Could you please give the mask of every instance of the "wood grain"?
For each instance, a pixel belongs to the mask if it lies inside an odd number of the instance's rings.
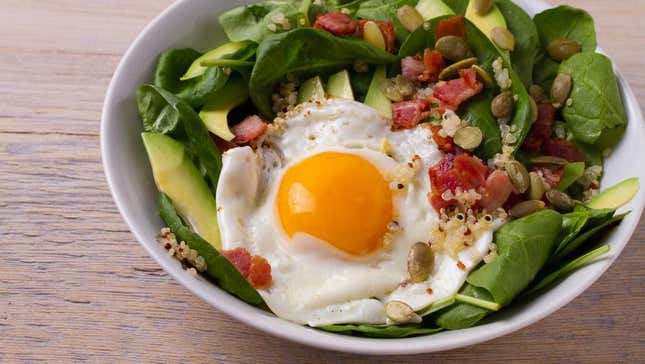
[[[431,355],[371,358],[316,350],[271,337],[235,321],[202,302],[170,278],[134,240],[117,211],[105,183],[99,155],[99,122],[102,102],[110,77],[126,47],[152,18],[170,4],[171,0],[92,0],[4,0],[0,2],[0,246],[0,362],[7,363],[46,360],[54,362],[242,362],[246,363],[323,362],[447,362],[492,361],[561,362],[642,362],[645,355],[644,321],[645,277],[645,228],[641,226],[620,258],[596,284],[568,306],[544,320],[521,331],[479,346]],[[570,0],[557,2],[584,7],[596,18],[600,44],[615,58],[642,103],[645,99],[645,78],[642,65],[645,54],[645,7],[642,0]]]

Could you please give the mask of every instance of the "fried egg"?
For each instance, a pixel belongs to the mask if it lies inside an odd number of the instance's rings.
[[[455,293],[463,284],[469,271],[482,260],[492,239],[492,230],[482,233],[473,246],[461,251],[457,258],[436,253],[434,270],[426,282],[408,284],[407,258],[410,248],[418,241],[426,242],[440,218],[426,199],[431,187],[427,170],[443,157],[433,141],[430,129],[423,127],[393,131],[391,121],[380,116],[377,111],[359,102],[341,99],[302,104],[272,123],[267,132],[252,147],[236,147],[224,153],[222,170],[217,189],[218,218],[224,249],[245,248],[252,254],[266,257],[272,268],[272,286],[258,290],[270,309],[278,316],[294,322],[316,326],[340,323],[386,323],[384,305],[390,300],[404,301],[416,310]]]

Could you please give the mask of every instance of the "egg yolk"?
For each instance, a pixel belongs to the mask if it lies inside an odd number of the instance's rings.
[[[296,233],[306,233],[324,241],[351,255],[366,255],[380,248],[382,239],[387,230],[387,225],[392,219],[392,196],[388,183],[378,169],[367,160],[357,155],[335,152],[324,152],[310,157],[291,167],[284,175],[279,188],[276,202],[278,211],[284,229],[291,238]]]

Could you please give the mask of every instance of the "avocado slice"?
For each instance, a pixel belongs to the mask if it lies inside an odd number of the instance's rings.
[[[333,97],[346,99],[353,100],[355,99],[353,93],[348,70],[344,70],[330,76],[327,83],[327,92]]]
[[[199,171],[185,152],[183,144],[163,134],[144,132],[142,137],[150,162],[155,182],[159,190],[169,196],[183,220],[188,223],[193,230],[217,249],[221,249],[221,240],[218,226],[215,200],[208,186]]]
[[[429,20],[440,16],[449,15],[453,15],[455,14],[453,10],[441,0],[419,0],[415,8],[421,15],[424,20]]]
[[[301,86],[299,90],[298,97],[298,104],[302,103],[317,100],[321,100],[325,98],[325,92],[320,77],[316,76],[304,82]]]
[[[212,60],[220,59],[225,56],[233,54],[246,47],[252,42],[250,41],[242,41],[240,42],[232,42],[226,43],[214,49],[209,51],[196,59],[191,65],[186,72],[180,79],[182,81],[188,80],[202,75],[208,67],[206,66],[202,66],[202,62]]]
[[[391,102],[382,92],[380,88],[382,81],[386,79],[386,66],[378,66],[375,71],[364,102],[365,104],[374,108],[383,116],[387,118],[392,118]]]
[[[475,9],[475,0],[470,0],[465,14],[466,18],[472,22],[492,41],[491,36],[492,30],[497,27],[507,28],[507,24],[503,15],[497,5],[493,4],[491,9],[486,15],[479,15]],[[502,53],[508,55],[508,51],[502,51]]]
[[[602,208],[616,209],[628,203],[635,196],[639,189],[639,178],[630,178],[619,183],[603,191],[591,199],[587,206],[594,209],[604,209]]]
[[[207,99],[199,115],[209,131],[227,141],[231,141],[235,136],[229,129],[227,117],[228,113],[234,108],[244,103],[248,98],[248,87],[245,81],[240,76],[232,76],[227,82],[225,86],[214,95]]]

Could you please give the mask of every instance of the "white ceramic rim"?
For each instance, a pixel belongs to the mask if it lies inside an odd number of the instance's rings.
[[[205,280],[195,278],[188,274],[162,250],[158,249],[156,242],[146,240],[140,227],[134,224],[135,218],[127,208],[123,196],[123,186],[117,183],[116,164],[109,150],[108,136],[110,132],[108,124],[113,118],[115,104],[118,99],[115,88],[124,78],[129,76],[126,65],[151,30],[164,21],[169,14],[189,5],[192,0],[178,0],[159,15],[138,35],[121,60],[110,83],[105,100],[101,122],[101,153],[107,181],[111,192],[119,211],[137,240],[160,265],[177,281],[200,298],[232,317],[248,325],[275,336],[295,342],[325,349],[351,353],[378,355],[398,355],[426,353],[449,350],[485,342],[521,329],[544,318],[569,303],[595,282],[612,264],[624,248],[638,225],[645,203],[645,195],[641,189],[632,204],[632,215],[621,224],[621,237],[612,239],[612,251],[608,257],[593,263],[595,271],[581,284],[576,284],[575,288],[557,297],[539,310],[533,309],[525,309],[519,322],[508,322],[505,318],[511,316],[502,312],[495,315],[496,320],[468,329],[443,332],[435,335],[396,339],[376,339],[348,336],[320,331],[292,323],[278,318],[271,314],[243,302]],[[631,88],[617,68],[616,70],[623,95],[623,100],[630,115],[630,129],[627,133],[637,133],[640,140],[645,140],[645,131],[641,110]],[[529,5],[535,12],[550,6],[541,0],[536,0]],[[518,310],[506,308],[508,314]]]

